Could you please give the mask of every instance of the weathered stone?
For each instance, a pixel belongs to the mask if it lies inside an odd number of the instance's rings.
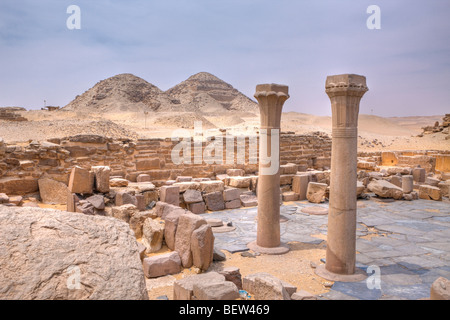
[[[234,200],[225,202],[225,209],[236,209],[241,207],[241,200],[239,199]]]
[[[197,282],[193,284],[193,295],[196,300],[234,300],[240,297],[238,289],[234,283],[227,281],[222,281],[218,282]]]
[[[290,300],[290,295],[284,286],[281,280],[269,274],[265,273],[258,273],[246,276],[243,280],[243,289],[253,294],[256,300]]]
[[[112,216],[116,218],[124,221],[128,223],[129,223],[131,217],[137,212],[137,207],[132,204],[127,204],[120,206],[111,208],[111,212]]]
[[[91,169],[93,172],[95,176],[95,188],[98,192],[103,193],[108,193],[110,190],[110,178],[111,168],[108,166],[93,166]]]
[[[184,211],[176,210],[171,212],[166,215],[164,220],[165,224],[164,233],[164,239],[166,244],[169,249],[174,250],[175,250],[175,245],[176,233],[178,225],[180,215],[184,214]]]
[[[173,184],[172,186],[178,186],[180,189],[180,193],[182,193],[189,189],[196,190],[200,190],[200,182],[196,182],[192,181],[190,182],[178,182]]]
[[[75,194],[73,194],[69,193],[67,197],[67,211],[70,212],[76,212],[76,208],[79,201],[80,201],[79,197]]]
[[[300,290],[296,292],[291,296],[291,300],[317,300],[317,296],[314,295],[304,290]]]
[[[21,196],[13,196],[9,197],[9,203],[12,204],[17,205],[15,206],[20,206],[23,202],[23,197]]]
[[[234,283],[238,289],[242,289],[242,277],[240,271],[240,269],[236,267],[227,267],[222,270],[218,272],[223,275],[224,275],[226,281],[230,281]]]
[[[188,204],[188,210],[195,214],[202,214],[206,212],[206,206],[205,202],[202,201],[202,202]]]
[[[289,192],[284,192],[282,193],[282,197],[283,201],[295,201],[299,200],[299,194],[292,191],[287,191]]]
[[[95,215],[95,210],[94,206],[90,203],[84,200],[81,200],[76,206],[76,207],[75,211],[86,215]]]
[[[178,212],[181,214],[185,213],[185,209],[181,208],[177,206],[160,201],[158,202],[157,202],[155,207],[153,211],[156,216],[160,217],[164,220],[166,219],[166,215],[167,215],[172,212]]]
[[[223,195],[224,201],[230,201],[238,199],[240,199],[241,190],[236,188],[228,188],[223,191]]]
[[[31,193],[37,192],[39,190],[38,183],[38,179],[22,178],[18,178],[9,177],[5,178],[0,178],[0,193],[6,193],[10,195],[25,195]]]
[[[413,178],[415,182],[425,182],[426,174],[426,170],[423,168],[414,168],[412,171]]]
[[[151,211],[139,212],[135,212],[130,216],[129,225],[131,229],[134,233],[136,238],[142,238],[143,234],[143,225],[146,219],[152,219]]]
[[[204,200],[200,191],[188,189],[183,194],[183,196],[184,202],[188,204],[201,202]]]
[[[214,240],[215,238],[211,229],[211,226],[207,224],[204,224],[192,232],[191,241],[191,248],[193,260],[193,265],[205,271],[208,269],[213,260]]]
[[[9,202],[9,197],[4,193],[0,193],[0,204],[7,203]]]
[[[117,192],[115,196],[115,205],[117,206],[121,206],[127,204],[131,204],[137,207],[137,200],[135,196],[126,191],[119,191],[121,192]]]
[[[95,209],[101,210],[105,209],[105,204],[104,199],[102,195],[94,195],[92,196],[87,198],[86,201],[87,201],[93,205]]]
[[[70,177],[69,182],[68,188],[71,193],[92,194],[93,190],[93,180],[90,172],[87,170],[77,166],[72,168]]]
[[[135,195],[136,202],[136,206],[139,211],[144,211],[146,208],[146,204],[144,195],[138,194],[139,195]]]
[[[306,196],[308,201],[314,203],[318,203],[322,202],[325,195],[327,189],[327,185],[323,183],[311,182],[309,182]]]
[[[280,166],[280,174],[283,175],[292,175],[296,174],[298,170],[298,166],[297,164],[289,163],[288,164]]]
[[[258,200],[256,196],[254,195],[241,194],[240,197],[241,202],[242,206],[246,207],[250,207],[257,206],[258,204]]]
[[[156,169],[160,169],[160,167],[161,167],[159,158],[153,158],[155,159],[151,159],[141,160],[136,162],[136,170],[139,171],[144,171]]]
[[[0,299],[29,300],[81,300],[85,299],[96,300],[117,300],[148,299],[144,275],[135,238],[127,224],[118,220],[100,216],[90,216],[40,208],[9,208],[0,206],[0,252],[9,252],[14,254],[0,254],[1,275],[0,280]],[[77,282],[76,274],[81,275],[81,282]],[[104,281],[98,279],[109,279]]]
[[[402,178],[403,177],[399,176],[396,175],[391,177],[389,182],[400,188],[402,188]]]
[[[127,187],[129,183],[129,181],[125,179],[121,178],[111,178],[109,182],[111,188],[112,187]]]
[[[183,267],[187,268],[192,266],[193,262],[191,247],[191,243],[192,235],[193,231],[200,227],[201,225],[206,224],[206,220],[201,217],[188,212],[179,216],[175,239],[175,244],[174,248],[180,255]]]
[[[299,194],[299,200],[306,200],[306,196],[307,192],[308,184],[310,181],[310,175],[304,174],[302,175],[295,175],[292,180],[292,191],[298,194]]]
[[[188,176],[179,176],[176,178],[176,182],[188,182],[192,181],[192,177]]]
[[[147,191],[143,192],[145,206],[147,207],[151,203],[154,201],[154,202],[158,202],[159,198],[158,191],[154,190],[152,191]]]
[[[392,198],[396,200],[398,200],[402,199],[403,195],[403,190],[400,188],[392,184],[385,180],[372,180],[367,187],[371,192],[373,192],[377,195],[382,198]]]
[[[431,177],[426,177],[425,182],[426,185],[434,186],[436,187],[440,181],[441,180]]]
[[[243,278],[243,289],[255,295],[255,299],[260,300],[272,299],[275,300],[290,300],[290,296],[296,292],[297,288],[294,286],[279,279],[268,273],[262,272],[257,273],[248,275]],[[256,282],[258,278],[260,281]]]
[[[140,174],[136,177],[136,181],[139,183],[142,182],[151,182],[151,178],[150,175],[146,174]]]
[[[179,195],[180,191],[178,186],[162,186],[160,189],[160,201],[168,203],[177,206],[179,206],[180,202]]]
[[[204,193],[218,192],[218,191],[222,192],[224,189],[224,184],[222,181],[216,180],[213,180],[209,181],[201,181],[200,184],[200,191]]]
[[[199,283],[210,283],[225,282],[225,277],[217,272],[210,272],[202,274],[189,276],[181,279],[174,282],[173,289],[173,300],[192,300],[193,294],[193,290],[194,284]]]
[[[251,177],[230,177],[228,184],[230,187],[241,188],[249,188],[250,186],[251,181]]]
[[[145,253],[146,248],[141,242],[137,242],[139,254],[140,256],[140,260],[143,261],[146,256]]]
[[[218,249],[219,248],[214,247],[213,256],[213,261],[224,261],[226,260],[226,256],[223,252]]]
[[[421,199],[430,200],[441,201],[442,199],[442,195],[441,190],[437,187],[426,185],[421,185],[419,188],[419,198]]]
[[[70,193],[70,192],[66,184],[48,178],[38,179],[39,190],[41,201],[46,204],[67,204],[67,199]]]
[[[225,209],[225,203],[224,205],[223,195],[221,191],[216,191],[218,192],[213,192],[205,194],[204,197],[207,208],[212,211],[216,211]]]
[[[436,280],[433,283],[430,290],[430,300],[450,300],[450,281],[443,277],[441,277]]]
[[[143,265],[144,273],[147,278],[152,278],[175,274],[179,273],[181,270],[181,261],[178,253],[176,252],[171,252],[146,258],[143,261]]]
[[[146,247],[146,253],[152,253],[161,250],[164,233],[164,222],[148,218],[147,217],[143,225],[143,233],[142,242]]]
[[[413,191],[414,182],[413,180],[413,176],[411,175],[405,175],[403,176],[402,177],[402,187],[403,193],[409,194],[410,193]]]
[[[241,169],[227,169],[226,172],[227,175],[231,177],[234,176],[244,176],[245,174],[245,170]]]

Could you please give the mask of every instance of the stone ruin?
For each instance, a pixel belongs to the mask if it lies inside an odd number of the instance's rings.
[[[1,108],[0,109],[0,120],[13,121],[21,122],[24,121],[28,121],[28,119],[27,119],[16,113],[16,112],[21,111],[26,111],[26,109],[19,107],[3,107]]]
[[[356,209],[345,205],[370,196],[382,199],[405,200],[423,199],[439,201],[449,196],[450,176],[450,151],[408,152],[410,151],[357,153],[356,130],[350,121],[338,121],[333,128],[333,140],[321,134],[302,135],[280,134],[280,166],[275,178],[262,180],[259,163],[250,163],[250,152],[245,144],[245,164],[174,164],[171,160],[171,151],[176,143],[170,139],[115,140],[100,136],[82,135],[41,142],[33,141],[26,146],[10,145],[0,141],[0,219],[7,218],[6,206],[17,211],[21,207],[38,207],[38,202],[65,205],[67,211],[81,213],[67,219],[72,229],[81,223],[75,220],[91,217],[111,230],[127,225],[132,232],[119,241],[131,241],[130,251],[121,253],[127,255],[138,254],[141,260],[133,265],[149,279],[178,273],[184,268],[193,268],[199,274],[178,280],[174,283],[174,299],[237,299],[241,288],[251,293],[258,299],[316,299],[309,294],[268,274],[260,273],[248,275],[242,279],[238,268],[229,268],[219,272],[206,272],[213,261],[224,259],[224,255],[215,248],[213,228],[219,226],[199,215],[204,212],[255,206],[261,203],[260,190],[275,190],[276,197],[271,197],[270,206],[278,209],[281,201],[307,201],[314,204],[333,200],[333,184],[342,172],[329,170],[333,163],[337,166],[348,165],[355,173],[355,186],[351,179],[341,188],[346,200],[341,208],[333,207],[329,216],[328,248],[335,250],[327,258],[326,271],[319,276],[355,276],[353,234],[348,238],[341,236],[340,230],[351,222],[333,220],[333,210],[347,210],[346,219],[355,220]],[[257,213],[263,217],[255,245],[269,254],[285,252],[273,224],[269,226],[264,220],[273,221],[274,213],[261,210]],[[330,83],[327,92],[332,100],[342,92],[365,92],[365,85],[334,86]],[[67,230],[59,219],[56,226],[50,221],[43,223],[44,230],[36,224],[33,233],[53,237],[52,230]],[[287,96],[287,87],[266,84],[258,90],[266,97],[276,93],[278,97]],[[37,208],[25,208],[22,225],[29,223],[41,215]],[[134,297],[146,299],[141,280],[132,280],[141,283]],[[160,250],[164,242],[168,248],[168,253],[146,256]],[[344,118],[358,119],[353,115],[334,109]],[[355,99],[331,105],[360,104]],[[280,124],[269,120],[266,127],[277,128]],[[96,229],[101,243],[115,240],[101,240],[105,235]],[[14,229],[5,227],[4,234],[15,234]],[[68,293],[63,290],[57,297],[68,298]],[[338,161],[352,154],[352,161]],[[345,243],[335,248],[336,238]],[[90,292],[84,298],[98,297]],[[345,79],[362,80],[353,75]],[[339,123],[346,123],[349,127],[340,127]],[[260,139],[260,149],[265,148]],[[203,142],[202,151],[208,146]],[[139,271],[133,277],[140,278]],[[235,148],[240,143],[235,139]],[[342,269],[341,262],[348,269]],[[337,149],[332,154],[332,146]]]
[[[447,134],[446,139],[446,140],[450,139],[449,131],[450,125],[450,114],[445,114],[441,124],[437,121],[434,125],[435,126],[427,126],[422,128],[423,132],[423,133],[418,136],[422,137],[427,134],[430,134],[442,132],[442,133]]]

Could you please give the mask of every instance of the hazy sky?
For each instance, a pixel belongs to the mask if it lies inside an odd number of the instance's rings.
[[[121,1],[117,0],[78,1],[74,0],[0,0],[0,106],[21,106],[31,109],[42,108],[45,99],[48,105],[64,106],[99,81],[120,73],[132,73],[165,90],[201,71],[210,72],[252,98],[257,83],[277,83],[289,85],[291,98],[286,102],[284,110],[321,115],[330,115],[330,102],[324,91],[326,75],[354,73],[366,76],[370,91],[362,98],[360,113],[388,116],[439,115],[450,112],[450,0],[417,1],[405,0],[308,0],[144,0]],[[381,30],[368,30],[366,23],[370,15],[366,11],[369,5],[378,5],[381,10]],[[81,30],[68,30],[66,22],[70,15],[66,12],[69,5],[77,5],[81,10]]]

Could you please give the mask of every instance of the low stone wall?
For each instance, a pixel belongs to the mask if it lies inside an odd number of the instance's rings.
[[[226,173],[226,169],[244,169],[246,174],[255,174],[258,169],[258,159],[252,158],[249,148],[249,138],[242,140],[234,138],[234,149],[237,154],[241,143],[245,142],[245,163],[238,163],[236,154],[231,165],[227,160],[227,147],[223,147],[223,164],[196,163],[194,142],[191,141],[192,163],[175,164],[172,160],[172,150],[180,143],[169,138],[162,138],[131,140],[115,140],[101,136],[89,135],[80,135],[61,139],[51,139],[41,142],[33,141],[24,145],[7,145],[0,137],[0,193],[16,194],[21,195],[38,191],[38,179],[44,177],[68,184],[70,172],[75,165],[89,170],[93,166],[108,166],[112,169],[111,176],[119,176],[135,183],[138,174],[148,174],[155,185],[161,185],[168,180],[174,180],[179,176],[187,176],[213,178],[217,175]],[[304,169],[308,168],[325,169],[329,168],[331,155],[331,139],[327,136],[319,133],[307,135],[281,134],[280,164],[293,163]],[[212,143],[207,141],[202,143],[202,156],[206,147]]]

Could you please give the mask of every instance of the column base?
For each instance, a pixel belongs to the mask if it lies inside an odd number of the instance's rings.
[[[357,268],[355,268],[355,273],[350,275],[340,274],[334,273],[329,271],[325,268],[325,264],[323,264],[318,266],[315,270],[316,275],[317,275],[327,280],[337,282],[359,282],[364,280],[367,278],[367,274],[361,269]]]
[[[262,247],[256,244],[256,240],[247,244],[247,246],[250,250],[261,253],[261,254],[274,255],[279,255],[287,253],[290,249],[288,245],[284,243],[280,243],[280,245],[276,247],[269,248],[265,247]]]

